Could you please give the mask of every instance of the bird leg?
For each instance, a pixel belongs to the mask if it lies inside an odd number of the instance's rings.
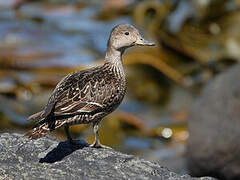
[[[64,126],[64,129],[67,136],[67,138],[70,143],[74,145],[76,144],[73,140],[69,132],[69,126],[65,125],[67,126]]]
[[[95,136],[95,140],[94,140],[93,144],[90,145],[90,147],[95,148],[103,148],[112,149],[112,148],[101,144],[99,138],[98,131],[99,125],[98,127],[98,122],[94,122],[93,124],[93,128]]]

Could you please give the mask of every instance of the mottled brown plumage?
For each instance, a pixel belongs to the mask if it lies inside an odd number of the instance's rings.
[[[120,24],[112,30],[109,40],[104,64],[93,68],[71,73],[60,81],[51,95],[47,104],[44,110],[29,117],[28,119],[39,121],[32,130],[28,131],[25,135],[32,139],[36,139],[45,135],[49,132],[57,128],[64,126],[68,139],[72,142],[68,129],[70,125],[78,124],[93,123],[95,138],[95,142],[90,146],[95,147],[105,147],[98,141],[98,125],[102,118],[116,109],[121,102],[125,94],[126,86],[125,76],[121,58],[123,53],[126,48],[136,45],[155,45],[152,43],[148,42],[142,38],[138,31],[133,26],[126,24]]]

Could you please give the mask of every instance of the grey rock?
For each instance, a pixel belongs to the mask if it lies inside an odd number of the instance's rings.
[[[175,180],[189,180],[194,179],[209,180],[214,179],[209,177],[199,178],[193,178],[188,175],[179,175],[173,172],[171,172],[166,168],[162,167],[158,164],[141,159],[132,155],[128,155],[109,149],[95,149],[88,147],[88,144],[83,141],[75,140],[79,144],[74,146],[66,142],[58,142],[55,138],[48,136],[38,140],[32,141],[24,137],[20,134],[14,134],[4,133],[0,135],[0,179],[81,179],[102,179],[106,180],[111,179],[135,179],[142,180],[146,179]]]
[[[222,179],[240,179],[240,140],[239,142],[240,133],[240,65],[236,65],[218,76],[204,88],[202,94],[196,101],[193,107],[189,120],[189,139],[187,149],[187,155],[189,168],[192,174],[196,176],[210,175]]]

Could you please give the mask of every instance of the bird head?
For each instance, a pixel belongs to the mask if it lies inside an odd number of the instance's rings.
[[[113,28],[108,43],[108,45],[117,50],[124,51],[126,48],[138,45],[143,46],[154,46],[155,44],[146,40],[141,36],[139,32],[134,26],[127,24],[120,24]]]

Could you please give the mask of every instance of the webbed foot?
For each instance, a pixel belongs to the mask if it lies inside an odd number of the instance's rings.
[[[112,149],[111,147],[103,145],[102,144],[98,142],[99,143],[95,142],[89,146],[92,148],[99,148]]]

